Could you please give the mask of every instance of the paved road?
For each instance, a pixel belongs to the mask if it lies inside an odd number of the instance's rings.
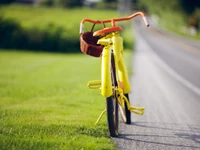
[[[144,116],[132,115],[132,125],[124,125],[121,121],[120,126],[120,137],[114,139],[118,148],[124,150],[144,150],[148,149],[157,150],[192,150],[190,149],[200,150],[200,45],[196,43],[186,41],[165,33],[159,31],[153,28],[143,29],[144,25],[137,24],[138,27],[135,33],[137,37],[135,52],[133,58],[133,77],[131,78],[132,92],[130,95],[132,105],[141,106],[145,106],[146,110]]]

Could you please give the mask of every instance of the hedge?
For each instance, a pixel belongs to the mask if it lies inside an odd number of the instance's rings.
[[[0,17],[0,48],[11,49],[26,49],[38,51],[57,52],[66,52],[64,53],[80,52],[79,45],[79,41],[78,32],[77,35],[73,35],[72,31],[68,30],[67,30],[62,27],[57,26],[52,23],[48,24],[46,28],[43,29],[35,28],[28,29],[22,28],[18,22],[14,20],[10,19],[5,19],[2,17]]]

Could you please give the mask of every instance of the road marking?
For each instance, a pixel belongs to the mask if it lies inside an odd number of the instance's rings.
[[[143,39],[143,43],[147,45],[148,46],[150,51],[152,55],[158,63],[164,70],[165,68],[165,71],[175,79],[194,92],[200,96],[200,89],[191,83],[187,80],[182,77],[178,74],[167,64],[155,53],[151,47],[146,41],[146,40],[137,34],[137,37],[141,39]]]

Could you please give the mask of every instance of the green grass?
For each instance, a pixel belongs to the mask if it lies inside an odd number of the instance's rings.
[[[13,5],[8,5],[0,7],[0,14],[4,16],[6,18],[11,18],[18,21],[23,27],[27,28],[31,28],[35,27],[40,28],[46,28],[48,25],[52,24],[63,27],[67,29],[74,30],[74,32],[78,34],[79,30],[80,21],[85,18],[90,18],[95,20],[102,19],[106,19],[113,18],[117,17],[117,12],[113,10],[107,10],[109,9],[103,10],[92,9],[84,8],[78,8],[72,9],[66,8],[68,9],[54,7],[48,8],[50,7],[37,7],[20,5],[12,4]],[[87,27],[87,24],[85,29],[90,30],[91,26]]]
[[[108,135],[106,116],[104,116],[98,125],[94,125],[95,122],[101,111],[105,109],[105,98],[102,97],[99,90],[89,90],[86,85],[89,80],[100,78],[100,59],[95,58],[81,54],[71,54],[66,55],[62,54],[56,54],[40,53],[17,51],[12,51],[0,50],[0,125],[0,145],[1,149],[54,149],[115,149],[115,146]],[[125,54],[125,59],[129,62],[130,60],[131,52],[127,51]]]
[[[0,54],[0,116],[0,141],[1,149],[83,149],[114,149],[114,146],[107,133],[107,126],[105,116],[101,121],[99,125],[95,126],[94,124],[98,116],[105,107],[105,99],[99,95],[100,90],[89,90],[86,85],[88,80],[95,79],[99,79],[100,69],[96,66],[99,66],[100,60],[84,55],[69,55],[23,52],[9,51],[11,52],[1,51]]]

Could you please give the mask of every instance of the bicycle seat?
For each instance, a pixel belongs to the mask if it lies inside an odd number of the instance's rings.
[[[124,29],[120,26],[115,26],[111,27],[107,27],[101,30],[99,30],[93,33],[93,36],[99,36],[106,33],[117,31],[123,30]]]

